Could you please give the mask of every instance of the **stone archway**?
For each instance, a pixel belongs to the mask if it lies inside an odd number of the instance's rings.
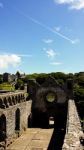
[[[9,107],[8,104],[7,98],[5,96],[4,101],[5,107],[8,108]]]
[[[20,130],[20,109],[18,107],[15,113],[15,130],[18,131]]]
[[[13,105],[12,100],[12,98],[10,97],[8,97],[8,102],[11,107]]]
[[[2,108],[2,105],[3,101],[0,97],[0,108]]]
[[[30,119],[30,122],[32,122],[32,126],[37,127],[41,127],[45,128],[49,126],[49,122],[51,118],[52,117],[53,117],[55,126],[57,127],[60,123],[60,119],[58,118],[62,118],[63,115],[63,119],[66,113],[67,107],[68,102],[66,89],[65,86],[61,87],[55,79],[56,78],[54,78],[50,76],[51,77],[46,78],[46,79],[41,85],[39,84],[35,81],[31,80],[28,81],[29,86],[28,91],[29,95],[32,100],[32,105],[31,110],[32,116],[28,119]]]
[[[4,114],[3,113],[0,117],[0,141],[5,141],[6,137],[6,118]]]

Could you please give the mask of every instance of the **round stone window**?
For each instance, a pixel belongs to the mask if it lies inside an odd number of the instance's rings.
[[[56,97],[54,93],[48,93],[46,97],[47,101],[52,103],[53,102],[55,101]]]

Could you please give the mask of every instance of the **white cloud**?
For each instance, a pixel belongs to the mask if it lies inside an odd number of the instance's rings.
[[[84,0],[54,0],[56,3],[61,4],[65,4],[69,5],[69,8],[72,9],[81,10],[79,9],[84,9]]]
[[[53,42],[53,40],[51,39],[43,39],[43,41],[44,43],[49,44]]]
[[[15,54],[1,54],[0,57],[0,69],[5,69],[9,67],[10,66],[11,66],[15,67],[21,63],[21,57]]]
[[[50,64],[55,66],[63,64],[60,62],[51,62]]]
[[[71,9],[78,9],[76,10],[84,9],[84,1],[83,0],[79,0],[77,3],[73,3],[73,6],[72,4]]]
[[[46,50],[45,48],[45,51],[47,55],[47,57],[48,57],[52,59],[58,54],[52,49],[48,49]]]
[[[78,44],[80,41],[80,39],[76,39],[72,41],[72,44]]]
[[[2,5],[4,4],[0,2],[0,8],[1,8],[5,7]]]
[[[69,4],[75,2],[73,1],[78,1],[76,0],[54,0],[55,2],[61,4],[65,3]]]
[[[59,26],[53,28],[58,32],[61,30],[61,27]]]

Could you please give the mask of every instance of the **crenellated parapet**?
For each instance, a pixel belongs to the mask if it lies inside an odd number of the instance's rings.
[[[18,92],[12,92],[4,93],[0,94],[0,107],[1,109],[10,108],[8,107],[18,104],[16,103],[20,103],[26,101],[25,91],[24,93],[24,91],[20,91]]]

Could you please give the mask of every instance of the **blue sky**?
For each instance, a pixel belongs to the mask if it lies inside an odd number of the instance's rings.
[[[28,74],[31,73],[37,73],[46,72],[44,73],[53,72],[62,72],[66,73],[70,72],[74,73],[77,72],[84,71],[84,1],[82,0],[23,0],[0,0],[0,73],[6,72],[15,73],[18,69],[20,72],[24,72]]]

